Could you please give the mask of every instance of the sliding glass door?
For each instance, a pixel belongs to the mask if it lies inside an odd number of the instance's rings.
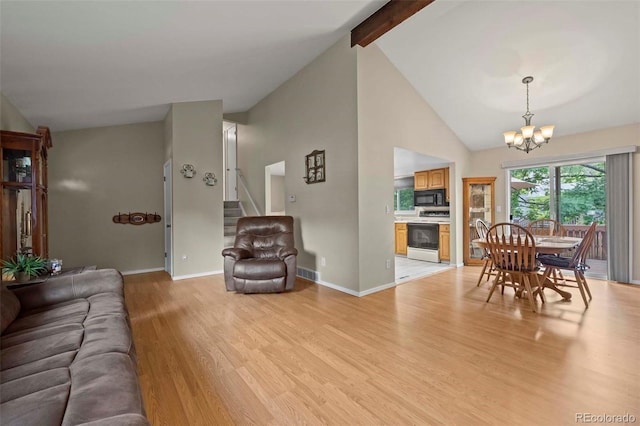
[[[564,226],[567,236],[582,237],[593,221],[598,223],[595,237],[588,256],[588,264],[591,268],[588,275],[606,278],[607,272],[607,257],[605,211],[606,201],[606,176],[604,160],[586,163],[545,166],[511,170],[511,199],[510,210],[512,222],[526,226],[533,220],[547,218],[558,220]]]

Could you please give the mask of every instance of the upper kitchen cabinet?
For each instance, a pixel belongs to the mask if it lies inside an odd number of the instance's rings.
[[[473,240],[479,238],[476,229],[476,223],[477,219],[483,220],[489,227],[493,225],[495,221],[495,197],[494,184],[497,177],[476,177],[472,178],[463,178],[463,211],[464,215],[463,230],[464,265],[479,265],[483,263],[483,253],[481,249],[473,244]]]
[[[446,201],[449,202],[449,167],[416,172],[414,174],[415,190],[445,189],[446,189]]]
[[[428,172],[428,189],[441,189],[445,188],[445,169],[436,169]]]
[[[4,260],[15,256],[17,252],[28,253],[46,258],[48,254],[47,185],[47,151],[52,145],[49,129],[45,127],[38,127],[36,134],[7,131],[0,131],[0,155],[2,159],[0,166],[1,186],[0,197],[2,224],[0,231],[0,259]]]
[[[414,175],[414,184],[415,190],[424,190],[429,189],[428,184],[429,186],[429,175],[430,171],[421,171],[419,172],[415,172]]]

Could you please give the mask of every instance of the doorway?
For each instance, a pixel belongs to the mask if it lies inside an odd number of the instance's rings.
[[[265,215],[285,215],[285,161],[279,162],[265,166]]]
[[[444,159],[430,156],[404,148],[394,147],[394,198],[393,211],[396,231],[394,236],[395,250],[394,262],[395,282],[398,284],[424,276],[434,274],[453,267],[448,260],[441,261],[439,257],[439,247],[440,241],[439,234],[440,226],[450,224],[450,206],[427,208],[414,206],[415,173],[418,172],[449,167],[450,163]],[[425,222],[431,222],[431,234],[430,241],[438,241],[435,245],[431,244],[427,247],[420,243],[414,241],[416,237],[411,231],[426,224]],[[420,213],[431,213],[439,215],[428,220]],[[425,240],[423,231],[417,230],[417,240]],[[402,225],[406,225],[403,234]],[[403,241],[402,235],[406,236]]]
[[[238,201],[237,178],[237,126],[235,123],[227,122],[223,122],[223,153],[225,173],[223,196],[224,196],[224,201]]]
[[[163,171],[164,183],[164,217],[165,229],[164,236],[165,246],[164,250],[165,256],[165,271],[171,276],[173,276],[172,247],[172,203],[171,170],[171,160],[168,160],[164,165]]]
[[[526,227],[533,220],[547,218],[555,219],[563,225],[566,236],[583,237],[591,222],[597,222],[596,235],[587,257],[590,268],[586,275],[602,279],[607,279],[608,252],[606,242],[607,226],[605,218],[606,204],[606,176],[604,159],[595,159],[587,162],[561,164],[510,170],[510,217],[512,222]]]

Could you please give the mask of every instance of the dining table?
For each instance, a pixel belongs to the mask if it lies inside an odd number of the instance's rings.
[[[582,238],[574,237],[550,236],[535,236],[534,239],[537,254],[550,255],[548,254],[557,255],[573,250],[582,243]],[[556,292],[561,295],[563,299],[570,300],[572,296],[570,292],[564,291],[558,288],[553,280],[546,278],[543,284],[544,288],[548,288]],[[472,240],[472,244],[482,248],[487,248],[487,243],[486,239],[481,238]]]

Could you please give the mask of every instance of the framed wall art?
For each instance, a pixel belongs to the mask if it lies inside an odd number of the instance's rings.
[[[326,181],[325,156],[325,150],[315,150],[309,154],[305,156],[305,174],[304,179],[307,184],[322,182]]]

